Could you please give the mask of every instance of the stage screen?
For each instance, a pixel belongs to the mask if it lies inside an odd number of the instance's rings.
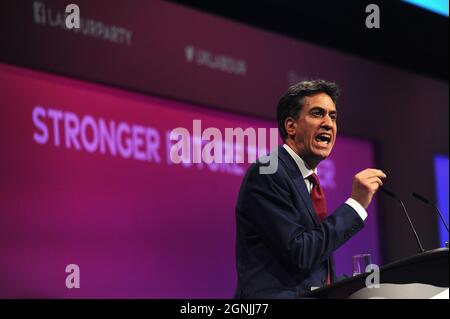
[[[435,173],[436,186],[437,200],[437,205],[441,212],[445,221],[448,226],[449,220],[449,160],[448,156],[440,155],[436,155],[434,159]],[[449,235],[447,230],[442,222],[438,216],[436,216],[438,225],[440,247],[445,247],[445,242],[449,242]]]
[[[2,151],[0,162],[1,177],[0,208],[0,298],[232,298],[236,283],[235,256],[235,205],[240,184],[248,164],[173,164],[169,157],[170,149],[174,142],[169,139],[169,131],[182,126],[193,133],[193,120],[200,120],[202,128],[214,127],[224,132],[225,128],[275,128],[277,123],[131,92],[4,64],[0,64],[0,136]],[[329,207],[334,209],[350,196],[352,177],[360,170],[374,166],[372,143],[364,140],[339,136],[331,157],[319,165],[319,175],[326,193]],[[370,207],[366,227],[335,254],[338,273],[352,274],[351,255],[370,252],[375,263],[379,262],[376,204],[375,200]],[[66,265],[77,264],[80,270],[80,289],[67,289],[66,284]]]

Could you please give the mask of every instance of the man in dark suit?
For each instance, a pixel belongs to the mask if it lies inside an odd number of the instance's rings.
[[[337,126],[336,102],[339,90],[335,84],[321,80],[301,82],[291,87],[280,100],[277,109],[277,118],[279,131],[284,144],[268,156],[270,161],[278,160],[277,170],[272,174],[263,174],[260,169],[263,165],[260,160],[251,166],[243,179],[236,208],[236,258],[238,281],[235,298],[298,298],[309,293],[312,287],[324,286],[335,280],[334,268],[330,258],[333,252],[362,228],[367,214],[366,209],[386,176],[382,171],[375,169],[367,169],[354,176],[351,197],[331,214],[327,213],[326,202],[317,175],[317,165],[329,155],[336,140]]]

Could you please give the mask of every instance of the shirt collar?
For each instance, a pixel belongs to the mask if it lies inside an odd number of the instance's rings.
[[[287,144],[283,144],[283,146],[296,163],[304,179],[307,179],[311,174],[316,173],[317,175],[317,168],[316,168],[313,170],[309,169],[306,165],[302,158],[291,149]]]

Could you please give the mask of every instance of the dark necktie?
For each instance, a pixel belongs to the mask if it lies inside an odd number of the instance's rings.
[[[314,173],[308,177],[308,179],[311,183],[313,186],[311,190],[310,194],[313,204],[315,210],[318,218],[321,223],[322,221],[326,219],[327,215],[327,206],[325,196],[319,182],[317,175]]]

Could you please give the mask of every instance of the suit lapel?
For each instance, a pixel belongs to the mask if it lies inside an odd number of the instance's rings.
[[[319,226],[320,224],[314,209],[313,204],[302,175],[294,159],[290,155],[284,148],[284,147],[280,145],[278,154],[280,160],[281,160],[285,163],[289,177],[291,178],[294,184],[308,211],[316,226]]]

